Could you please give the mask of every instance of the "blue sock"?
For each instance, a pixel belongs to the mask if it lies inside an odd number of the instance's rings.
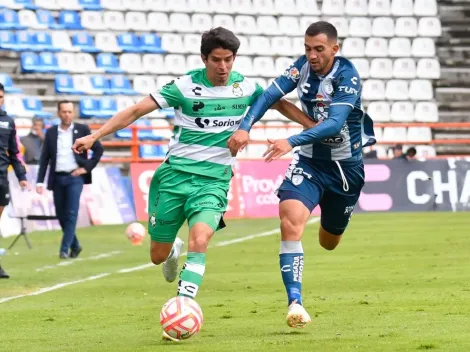
[[[298,304],[302,305],[301,287],[303,266],[304,258],[302,245],[300,241],[281,241],[280,258],[280,268],[282,277],[286,290],[288,298],[288,306],[296,299]]]

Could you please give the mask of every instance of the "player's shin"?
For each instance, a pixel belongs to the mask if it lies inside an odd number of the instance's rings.
[[[288,304],[289,306],[295,299],[298,304],[302,305],[302,298],[301,294],[302,284],[302,275],[304,260],[304,256],[301,241],[281,241],[280,250],[280,268],[282,277],[286,290],[288,298]]]
[[[192,252],[188,252],[186,261],[180,274],[180,278],[178,282],[178,296],[185,296],[195,298],[202,281],[205,270],[206,254],[204,253]]]

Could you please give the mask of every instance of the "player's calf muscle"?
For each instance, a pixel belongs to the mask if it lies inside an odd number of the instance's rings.
[[[279,212],[281,223],[281,236],[283,241],[297,241],[301,240],[302,236],[305,226],[307,220],[309,216],[309,212],[307,208],[300,202],[296,200],[287,200],[280,203],[280,207]]]
[[[327,231],[321,226],[320,225],[319,234],[319,242],[322,247],[327,250],[334,250],[338,245],[342,237],[342,233],[340,234],[333,234]]]
[[[209,225],[201,222],[200,222],[193,225],[190,230],[189,237],[189,241],[188,248],[190,252],[194,252],[205,253],[207,250],[209,242],[213,235],[214,231]]]
[[[173,245],[173,243],[163,243],[152,241],[151,242],[151,246],[150,251],[151,261],[156,265],[158,265],[164,262],[165,262],[169,255]]]

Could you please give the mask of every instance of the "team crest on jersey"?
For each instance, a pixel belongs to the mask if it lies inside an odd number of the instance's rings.
[[[332,80],[329,78],[328,78],[323,81],[324,92],[330,95],[332,94],[334,90]]]
[[[243,91],[240,86],[239,83],[234,83],[232,87],[233,87],[233,94],[238,97],[244,96],[243,95]]]
[[[300,73],[298,69],[294,66],[292,67],[291,67],[284,72],[284,76],[291,79],[295,81],[299,79],[300,77]]]
[[[315,122],[318,122],[324,120],[328,117],[328,111],[329,107],[324,103],[322,101],[318,101],[313,107],[313,115]]]
[[[304,180],[304,176],[302,175],[293,175],[292,178],[292,183],[296,186],[300,185],[303,181]]]

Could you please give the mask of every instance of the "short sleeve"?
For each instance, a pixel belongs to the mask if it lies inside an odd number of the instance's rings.
[[[294,90],[297,86],[299,82],[302,68],[306,62],[305,56],[302,56],[293,63],[288,67],[286,69],[283,74],[274,80],[273,84],[280,90],[283,95],[285,95]]]
[[[156,92],[149,94],[161,108],[178,107],[182,104],[183,96],[178,87],[174,79],[172,81],[163,86],[161,89]]]
[[[344,69],[343,69],[334,85],[334,94],[330,106],[337,105],[350,105],[353,109],[355,105],[360,96],[360,90],[361,84],[359,75],[353,65]]]
[[[251,97],[251,99],[250,106],[264,91],[264,89],[257,83],[255,83],[255,89]]]

